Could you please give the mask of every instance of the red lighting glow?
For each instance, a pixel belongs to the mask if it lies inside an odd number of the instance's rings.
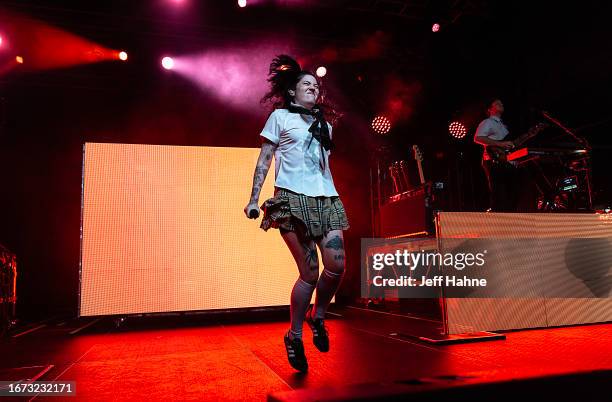
[[[15,61],[20,64],[23,64],[24,62],[24,61],[23,57],[19,56],[16,56]]]
[[[372,121],[372,122],[371,126],[375,133],[382,135],[388,134],[391,128],[391,123],[389,119],[387,117],[383,116],[376,116]]]
[[[24,17],[19,14],[2,11],[2,25],[3,47],[9,46],[14,49],[21,49],[19,56],[28,60],[27,69],[31,71],[70,67],[80,65],[103,62],[117,59],[118,51],[111,49],[85,38],[38,20]]]
[[[321,66],[316,69],[316,75],[319,77],[324,77],[326,75],[327,71],[326,67],[322,66]]]
[[[162,62],[162,67],[168,70],[171,70],[174,66],[174,60],[170,57],[167,56],[163,58],[161,64]]]
[[[432,32],[438,32],[440,29],[440,24],[436,23],[435,22],[432,26]]]
[[[467,130],[464,124],[460,122],[454,121],[449,124],[449,132],[454,138],[461,139],[465,137],[467,133]]]

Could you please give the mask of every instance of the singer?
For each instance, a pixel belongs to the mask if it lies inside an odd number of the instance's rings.
[[[253,219],[259,217],[258,203],[261,189],[274,156],[275,162],[275,196],[265,201],[262,206],[264,214],[261,224],[261,229],[278,228],[297,265],[299,276],[293,288],[290,299],[291,327],[284,336],[284,342],[290,366],[302,372],[309,370],[302,340],[302,328],[305,320],[313,332],[313,343],[320,352],[329,351],[329,338],[324,322],[325,314],[331,300],[339,287],[345,267],[345,257],[343,233],[349,226],[344,208],[334,185],[329,164],[329,157],[333,148],[332,127],[325,119],[333,114],[333,110],[318,103],[321,85],[313,74],[303,70],[294,59],[286,55],[279,55],[270,63],[269,74],[270,91],[262,98],[262,103],[271,102],[275,109],[270,115],[261,133],[262,144],[254,175],[250,199],[244,210],[246,216]],[[322,255],[324,269],[319,277],[317,246]],[[310,300],[316,288],[315,308],[310,307]]]

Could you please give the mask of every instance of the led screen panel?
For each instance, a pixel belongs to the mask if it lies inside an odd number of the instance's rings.
[[[558,273],[552,280],[525,282],[534,289],[517,289],[523,296],[533,290],[533,294],[555,294],[551,288],[566,288],[579,295],[590,294],[590,297],[539,298],[535,297],[495,298],[445,298],[447,331],[452,334],[491,330],[507,330],[591,323],[612,321],[612,227],[612,215],[552,213],[486,213],[464,212],[440,212],[438,216],[438,236],[442,245],[446,242],[454,242],[458,239],[494,239],[507,248],[513,239],[530,239],[541,246],[528,248],[524,250],[507,250],[509,258],[518,256],[534,277],[541,271],[552,270]],[[486,268],[494,271],[502,269],[501,265],[489,264]]]
[[[196,147],[97,143],[87,143],[84,148],[80,288],[80,315],[85,316],[221,309],[288,305],[292,287],[298,275],[294,261],[277,230],[264,231],[259,228],[260,220],[247,220],[242,211],[250,195],[253,173],[259,150],[249,148]],[[273,195],[273,168],[262,191],[260,203]]]

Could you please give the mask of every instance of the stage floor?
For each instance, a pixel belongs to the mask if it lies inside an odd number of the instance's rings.
[[[330,353],[320,354],[311,343],[309,328],[305,328],[305,344],[310,370],[306,375],[297,374],[287,363],[282,337],[287,328],[287,312],[282,312],[280,319],[264,319],[252,318],[242,322],[216,318],[130,318],[118,329],[111,319],[50,320],[31,332],[14,332],[0,343],[0,380],[35,378],[46,381],[57,380],[76,380],[79,399],[222,400],[265,400],[270,393],[368,383],[392,383],[423,378],[440,378],[447,382],[459,378],[469,378],[482,382],[605,369],[612,369],[612,323],[507,332],[507,340],[442,346],[434,346],[395,335],[399,333],[421,335],[438,330],[440,322],[354,308],[342,308],[329,317],[331,348]],[[93,322],[88,328],[79,329]]]

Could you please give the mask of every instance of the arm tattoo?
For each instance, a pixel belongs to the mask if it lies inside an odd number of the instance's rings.
[[[336,250],[342,250],[344,249],[343,242],[340,236],[336,235],[336,236],[326,243],[325,248],[330,248]]]
[[[260,193],[264,183],[271,164],[272,156],[276,147],[275,145],[268,143],[263,143],[261,150],[254,173],[252,190],[250,198],[250,203],[257,203],[259,198]]]

